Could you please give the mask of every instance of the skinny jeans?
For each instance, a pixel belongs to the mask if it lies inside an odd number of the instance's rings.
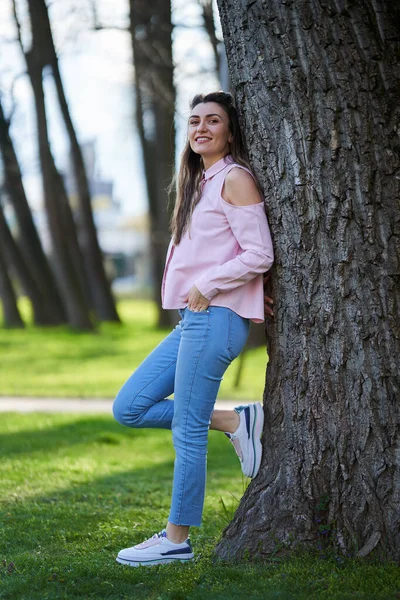
[[[210,306],[207,310],[195,312],[186,308],[178,310],[182,319],[171,332],[138,367],[118,392],[113,405],[113,415],[120,424],[135,428],[158,428],[171,429],[175,451],[173,487],[169,521],[175,525],[200,526],[205,492],[208,433],[212,414],[222,378],[230,363],[239,355],[247,340],[250,322],[226,307]],[[174,400],[167,399],[174,392]]]

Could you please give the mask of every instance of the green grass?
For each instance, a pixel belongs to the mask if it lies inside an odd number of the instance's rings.
[[[124,324],[102,323],[96,333],[77,333],[66,327],[49,328],[29,326],[24,330],[12,330],[0,329],[0,351],[2,358],[0,365],[0,395],[58,397],[95,397],[104,398],[113,397],[135,368],[170,331],[156,328],[156,307],[152,302],[140,300],[124,300],[119,303],[119,310]],[[219,397],[248,400],[262,398],[267,357],[264,347],[246,353],[241,385],[239,389],[235,389],[233,384],[238,366],[238,360],[229,367],[221,386]],[[22,309],[29,323],[29,311],[27,303],[22,302]]]
[[[231,518],[246,484],[242,478],[237,458],[225,436],[210,431],[207,489],[203,526],[191,530],[196,559],[193,563],[133,569],[116,564],[115,557],[119,549],[139,542],[164,526],[168,515],[174,455],[169,431],[131,430],[120,426],[107,416],[36,415],[3,414],[0,423],[0,600],[87,600],[91,599],[196,600],[270,600],[274,599],[327,600],[395,600],[400,590],[399,568],[392,564],[380,564],[369,561],[302,555],[283,560],[274,559],[261,564],[217,562],[212,550],[224,527]]]

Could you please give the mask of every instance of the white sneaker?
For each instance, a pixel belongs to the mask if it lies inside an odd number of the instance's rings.
[[[262,406],[258,403],[245,406],[236,407],[235,410],[239,415],[240,421],[238,428],[234,433],[225,433],[233,445],[241,463],[242,470],[245,476],[252,478],[256,476],[260,466],[262,453],[261,438],[264,420],[264,416]]]
[[[192,560],[194,557],[189,537],[185,542],[176,544],[172,542],[167,538],[165,528],[161,532],[156,534],[147,540],[133,547],[124,549],[119,552],[116,561],[119,563],[135,567],[142,565],[150,566],[154,565],[170,563],[174,561],[186,562]]]

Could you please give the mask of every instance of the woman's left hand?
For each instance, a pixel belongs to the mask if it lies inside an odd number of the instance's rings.
[[[203,296],[195,285],[193,285],[185,299],[186,302],[188,302],[188,309],[194,312],[199,312],[207,309],[209,305],[209,300],[204,296]]]

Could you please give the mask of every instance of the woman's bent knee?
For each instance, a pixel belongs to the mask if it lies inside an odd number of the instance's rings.
[[[122,425],[127,425],[126,420],[127,412],[127,408],[125,400],[122,396],[123,396],[120,391],[115,398],[113,404],[112,409],[113,415],[115,420]]]
[[[118,393],[113,403],[112,409],[115,420],[123,426],[132,427],[140,427],[143,411],[141,410],[135,409],[135,400],[139,397],[128,394],[122,388]]]

